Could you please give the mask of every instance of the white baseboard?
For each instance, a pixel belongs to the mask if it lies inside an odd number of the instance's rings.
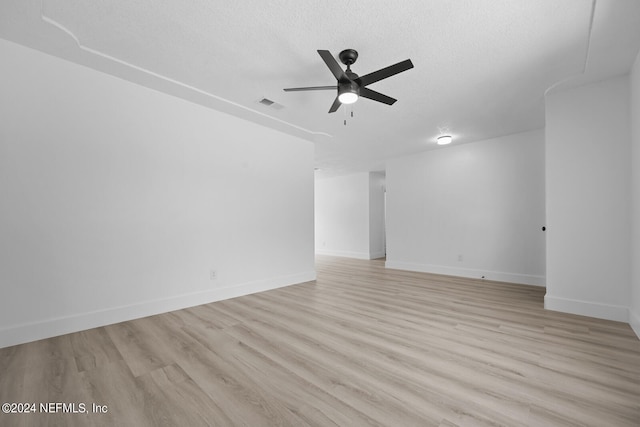
[[[0,329],[0,348],[6,347],[84,330],[172,311],[255,293],[315,280],[316,276],[315,270],[297,274],[249,282],[233,286],[180,295],[172,297],[90,312],[31,322]]]
[[[546,283],[545,277],[543,276],[521,274],[500,272],[484,270],[460,268],[455,267],[392,261],[387,260],[385,264],[386,268],[412,271],[430,273],[479,279],[484,277],[487,280],[531,285],[544,287]]]
[[[633,331],[634,331],[636,335],[640,340],[640,313],[637,313],[629,309],[629,323]]]
[[[628,323],[630,313],[629,308],[625,306],[597,303],[586,301],[569,299],[551,296],[547,294],[544,299],[544,308],[550,310],[580,315],[597,318]]]
[[[316,249],[315,252],[318,255],[322,255],[342,257],[361,259],[367,259],[365,260],[371,259],[369,253],[365,252],[346,251],[338,250],[328,250]]]

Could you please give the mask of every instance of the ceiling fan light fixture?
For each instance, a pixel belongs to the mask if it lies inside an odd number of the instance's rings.
[[[353,104],[358,100],[359,96],[359,87],[355,82],[351,81],[346,83],[340,84],[338,90],[338,99],[341,104]]]
[[[355,103],[358,99],[358,95],[356,93],[352,92],[344,92],[339,95],[339,101],[343,104],[351,104]]]
[[[444,135],[437,138],[437,144],[440,145],[446,145],[451,143],[452,141],[452,137],[448,135]]]

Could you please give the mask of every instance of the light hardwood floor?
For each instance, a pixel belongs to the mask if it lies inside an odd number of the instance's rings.
[[[640,342],[628,325],[543,310],[543,288],[383,269],[383,262],[317,257],[317,281],[26,344],[0,350],[0,402],[83,403],[91,413],[93,403],[107,406],[107,414],[0,414],[0,426],[100,426],[107,425],[130,426],[274,426],[599,426],[640,426]]]

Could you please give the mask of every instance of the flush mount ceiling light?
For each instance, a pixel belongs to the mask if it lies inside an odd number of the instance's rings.
[[[437,138],[437,144],[440,145],[446,145],[451,143],[452,141],[452,137],[448,135],[444,135]]]

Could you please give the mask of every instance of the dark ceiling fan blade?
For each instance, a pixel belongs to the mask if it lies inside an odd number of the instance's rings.
[[[331,53],[327,50],[316,50],[320,55],[334,76],[338,81],[348,79],[341,67],[337,62]]]
[[[337,95],[329,111],[329,113],[332,113],[338,110],[338,109],[341,105],[341,103],[339,100],[338,96]]]
[[[413,65],[410,59],[406,60],[398,63],[379,70],[365,75],[360,77],[356,81],[363,87],[378,81],[392,76],[399,73],[413,68]]]
[[[397,100],[395,99],[365,87],[360,87],[360,96],[369,99],[383,103],[389,105],[393,105]]]
[[[333,86],[322,86],[308,87],[288,88],[282,89],[285,91],[302,91],[323,90],[337,90],[337,86],[335,85],[331,85]]]

